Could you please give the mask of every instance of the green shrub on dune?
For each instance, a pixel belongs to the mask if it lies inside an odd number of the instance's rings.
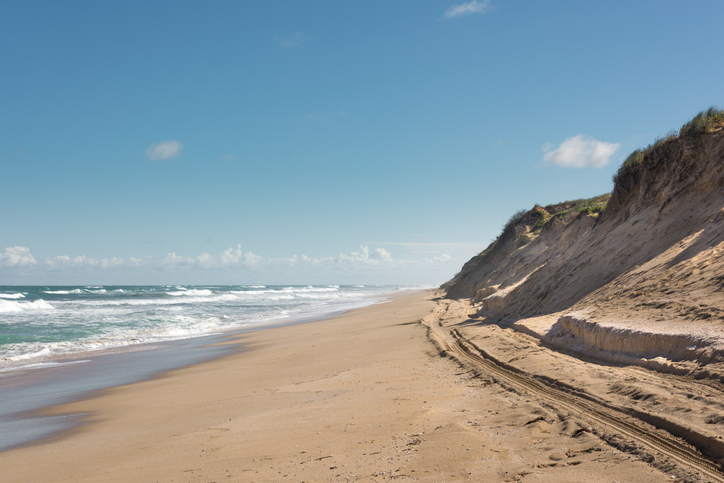
[[[689,138],[698,136],[704,133],[710,132],[724,123],[724,111],[713,106],[708,109],[708,110],[700,112],[680,129],[680,137]]]
[[[643,163],[645,159],[655,153],[660,147],[664,146],[668,143],[680,139],[695,139],[703,134],[710,132],[722,127],[724,123],[724,111],[712,106],[708,110],[702,111],[681,127],[679,131],[671,131],[666,136],[659,138],[653,143],[643,149],[638,149],[631,153],[619,168],[613,178],[614,185],[625,190],[630,189],[637,184],[639,177],[636,172],[637,168]]]

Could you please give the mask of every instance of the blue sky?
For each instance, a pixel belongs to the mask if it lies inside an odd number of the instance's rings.
[[[442,283],[495,237],[508,216],[522,208],[610,192],[612,174],[627,154],[678,127],[703,108],[722,104],[724,70],[719,35],[724,3],[717,1],[393,1],[248,1],[1,1],[0,9],[0,283]]]

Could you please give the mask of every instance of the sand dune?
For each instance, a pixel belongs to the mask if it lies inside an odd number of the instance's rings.
[[[724,293],[721,275],[724,271],[724,136],[720,120],[710,128],[692,136],[686,124],[681,135],[670,137],[630,157],[616,175],[613,194],[530,209],[513,217],[496,241],[486,251],[470,260],[456,277],[444,285],[446,323],[439,326],[448,339],[451,333],[510,369],[577,390],[586,397],[653,425],[659,432],[685,441],[713,462],[724,463]]]
[[[724,256],[724,132],[717,130],[694,139],[674,138],[654,149],[644,161],[648,169],[618,181],[608,205],[602,213],[576,209],[577,202],[534,208],[509,225],[488,253],[476,257],[445,287],[450,298],[471,300],[475,312],[489,323],[513,326],[562,348],[665,371],[724,381],[724,292],[722,282]],[[525,320],[546,315],[547,324]]]

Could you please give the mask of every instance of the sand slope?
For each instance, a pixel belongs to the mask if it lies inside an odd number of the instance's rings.
[[[555,345],[606,360],[637,364],[658,370],[724,381],[724,215],[724,132],[719,130],[694,139],[677,138],[663,144],[653,151],[638,171],[617,183],[607,209],[599,216],[572,211],[564,204],[546,208],[552,211],[561,209],[535,236],[532,231],[536,213],[546,209],[537,206],[507,230],[489,253],[473,258],[454,279],[444,286],[450,299],[470,299],[478,316],[486,321],[515,327]]]
[[[611,199],[602,213],[575,210],[576,201],[534,208],[508,224],[497,241],[485,252],[471,259],[456,277],[443,286],[447,300],[441,302],[438,329],[449,345],[458,339],[510,371],[547,384],[653,426],[651,431],[676,439],[716,462],[724,462],[724,253],[724,132],[720,126],[697,137],[673,137],[649,149],[641,162],[619,172]],[[721,481],[720,470],[705,477]]]

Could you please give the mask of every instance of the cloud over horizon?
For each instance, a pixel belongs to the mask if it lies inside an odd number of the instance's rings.
[[[28,247],[9,247],[0,252],[0,267],[5,269],[0,274],[0,284],[49,283],[72,286],[73,282],[106,284],[175,283],[180,280],[201,280],[214,283],[239,283],[243,278],[248,282],[265,282],[278,280],[282,283],[313,283],[317,281],[343,283],[391,283],[405,282],[394,277],[416,279],[407,274],[444,269],[452,274],[458,267],[457,259],[442,250],[424,257],[395,258],[387,249],[381,247],[371,249],[366,245],[361,245],[359,250],[328,257],[309,257],[304,255],[278,258],[267,258],[249,251],[243,252],[238,244],[215,255],[204,252],[196,256],[186,256],[171,252],[162,257],[124,258],[116,257],[96,259],[82,255],[77,256],[59,255],[36,260]]]
[[[144,153],[149,160],[166,160],[180,155],[183,148],[184,148],[183,144],[175,140],[168,140],[150,145],[144,152]]]
[[[482,0],[484,1],[473,0],[472,2],[450,6],[444,13],[444,18],[450,18],[464,16],[474,14],[485,14],[492,10],[492,6],[490,0]]]
[[[620,144],[599,141],[589,136],[579,134],[572,137],[565,139],[557,148],[548,142],[541,147],[545,154],[543,156],[543,165],[548,166],[555,165],[555,166],[575,168],[603,168],[609,163],[611,156],[615,154],[620,148]]]

